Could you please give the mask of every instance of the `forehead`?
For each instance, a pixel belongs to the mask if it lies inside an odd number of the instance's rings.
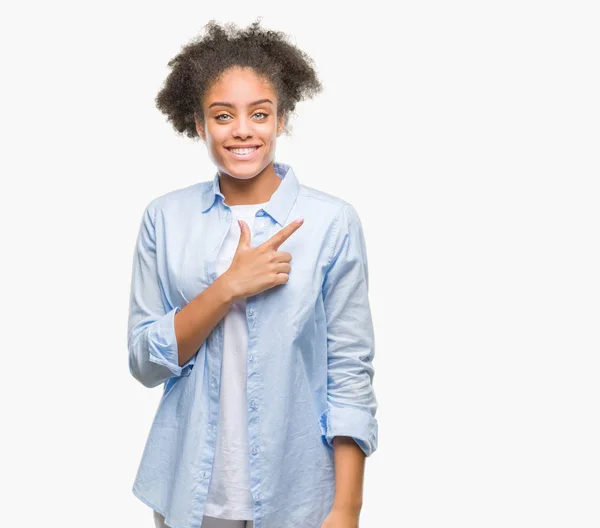
[[[252,69],[246,68],[233,68],[224,72],[220,78],[210,87],[205,96],[204,101],[205,105],[209,105],[213,102],[217,101],[228,102],[236,105],[243,106],[260,99],[269,98],[275,102],[276,94],[272,86],[268,80],[263,77],[259,77]]]

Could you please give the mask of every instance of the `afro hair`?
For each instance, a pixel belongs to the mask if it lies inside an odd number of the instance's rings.
[[[253,69],[257,75],[269,80],[278,98],[278,118],[284,113],[284,132],[289,134],[289,118],[299,101],[311,98],[322,91],[322,86],[318,78],[311,58],[291,43],[286,35],[279,31],[262,29],[258,20],[242,30],[233,24],[220,25],[212,19],[205,27],[205,33],[195,38],[183,47],[180,53],[167,63],[171,70],[156,98],[157,108],[166,115],[176,131],[190,138],[198,137],[194,114],[204,121],[202,102],[205,95],[214,83],[218,81],[224,72],[233,67],[245,67]]]

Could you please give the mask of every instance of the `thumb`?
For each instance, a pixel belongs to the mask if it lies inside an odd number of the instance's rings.
[[[240,227],[240,240],[239,238],[238,248],[241,247],[245,249],[249,249],[251,244],[251,238],[249,226],[242,220],[237,220]]]

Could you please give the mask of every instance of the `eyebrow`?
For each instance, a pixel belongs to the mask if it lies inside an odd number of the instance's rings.
[[[214,106],[223,106],[233,108],[233,105],[230,103],[217,101],[210,104],[208,108],[210,108]],[[255,106],[264,103],[268,103],[275,104],[269,99],[260,99],[250,104],[250,106]]]

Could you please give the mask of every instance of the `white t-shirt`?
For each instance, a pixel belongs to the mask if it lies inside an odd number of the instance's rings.
[[[250,475],[248,447],[247,400],[247,353],[248,331],[246,316],[246,300],[242,299],[235,302],[224,318],[224,344],[222,362],[219,421],[213,470],[205,506],[204,514],[208,516],[233,520],[254,520],[253,508],[254,504],[250,488]],[[217,259],[217,276],[228,270],[239,243],[240,233],[238,219],[243,219],[252,231],[256,213],[267,202],[260,204],[249,204],[229,206],[232,212],[232,223]]]

